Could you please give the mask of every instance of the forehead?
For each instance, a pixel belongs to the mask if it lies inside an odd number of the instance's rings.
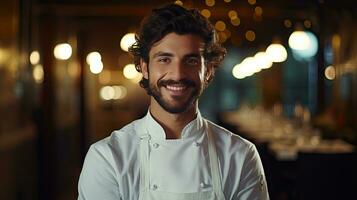
[[[169,33],[160,40],[152,45],[151,50],[150,48],[149,56],[151,57],[156,53],[160,51],[162,52],[166,52],[174,54],[174,55],[183,56],[187,54],[193,54],[191,53],[201,54],[204,48],[204,43],[201,37],[198,36],[193,34],[185,34],[181,35],[174,33]]]

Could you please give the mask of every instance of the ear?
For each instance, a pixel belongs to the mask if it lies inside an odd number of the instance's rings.
[[[209,80],[211,79],[214,74],[214,68],[213,64],[207,63],[206,68],[205,81],[208,85]]]
[[[140,59],[140,63],[142,74],[145,79],[146,79],[150,78],[148,76],[148,64],[142,59]]]

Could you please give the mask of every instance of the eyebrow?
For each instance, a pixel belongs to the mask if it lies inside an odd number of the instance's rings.
[[[154,58],[162,56],[173,57],[173,54],[171,53],[159,51],[160,52],[158,52],[153,55],[153,59]]]
[[[171,53],[159,51],[160,52],[158,52],[153,55],[153,59],[154,58],[162,56],[173,57],[175,56]],[[201,54],[199,53],[192,53],[188,54],[184,56],[185,58],[190,57],[201,57]]]

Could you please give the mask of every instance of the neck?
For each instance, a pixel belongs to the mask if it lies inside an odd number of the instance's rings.
[[[164,129],[166,136],[167,139],[176,139],[181,138],[181,133],[184,127],[190,122],[196,118],[198,109],[197,102],[188,110],[182,113],[178,113],[176,114],[170,113],[165,110],[158,104],[155,102],[156,103],[151,102],[156,100],[151,100],[150,108],[150,112],[153,117]]]

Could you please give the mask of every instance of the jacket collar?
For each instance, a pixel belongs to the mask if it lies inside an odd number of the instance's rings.
[[[204,120],[201,115],[199,111],[198,110],[196,118],[190,122],[183,128],[180,139],[188,139],[186,138],[196,137],[200,135],[204,132]],[[150,112],[150,110],[148,110],[146,117],[145,115],[146,126],[148,133],[151,137],[152,138],[158,140],[166,140],[166,136],[165,132],[163,128],[152,116]]]

